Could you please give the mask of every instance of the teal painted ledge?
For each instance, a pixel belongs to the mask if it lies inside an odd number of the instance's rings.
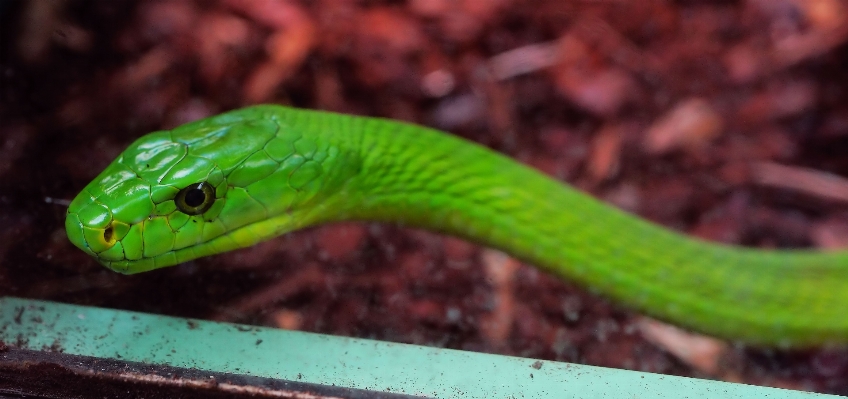
[[[17,350],[51,352],[212,372],[274,379],[309,384],[439,398],[721,398],[803,399],[827,398],[835,396],[573,364],[477,353],[232,324],[212,322],[6,297],[0,299],[0,341]]]

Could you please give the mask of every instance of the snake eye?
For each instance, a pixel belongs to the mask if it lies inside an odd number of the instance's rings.
[[[175,199],[176,207],[182,212],[188,215],[198,215],[207,211],[213,205],[215,198],[215,194],[213,189],[207,182],[201,182],[190,185],[179,191]]]

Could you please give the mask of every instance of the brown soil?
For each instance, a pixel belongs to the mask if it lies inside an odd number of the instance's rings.
[[[266,102],[407,120],[444,129],[494,148],[625,209],[675,229],[706,239],[759,247],[840,247],[848,244],[848,183],[832,175],[848,175],[848,1],[832,0],[533,1],[529,0],[453,1],[89,1],[1,2],[0,12],[0,294],[191,317],[259,324],[327,333],[842,394],[848,394],[848,351],[765,351],[670,335],[652,322],[543,273],[461,240],[391,225],[345,223],[299,231],[256,247],[135,276],[122,276],[103,269],[66,240],[63,223],[66,203],[131,141],[142,134],[248,104]],[[680,340],[704,349],[690,358],[675,355]]]

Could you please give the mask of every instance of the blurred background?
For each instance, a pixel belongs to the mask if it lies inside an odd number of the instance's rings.
[[[848,2],[841,0],[410,0],[406,1],[296,0],[0,0],[0,294],[80,304],[537,358],[848,395],[848,350],[825,349],[797,352],[757,350],[688,334],[631,312],[493,251],[453,238],[387,224],[352,223],[311,228],[251,248],[135,276],[123,276],[104,269],[66,240],[63,217],[69,200],[132,141],[143,134],[246,105],[266,102],[404,120],[439,128],[489,146],[614,205],[671,228],[706,239],[749,246],[838,248],[848,245],[848,181],[848,123]]]

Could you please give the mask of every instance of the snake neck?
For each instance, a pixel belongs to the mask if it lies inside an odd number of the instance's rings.
[[[848,320],[842,313],[848,301],[848,256],[843,253],[831,254],[797,251],[762,252],[694,240],[609,207],[580,192],[486,148],[434,130],[392,121],[312,112],[306,112],[294,118],[296,124],[349,154],[345,176],[332,185],[315,217],[321,222],[343,220],[367,220],[395,222],[459,236],[503,251],[648,314],[702,332],[757,344],[802,346],[833,342],[848,343]]]

